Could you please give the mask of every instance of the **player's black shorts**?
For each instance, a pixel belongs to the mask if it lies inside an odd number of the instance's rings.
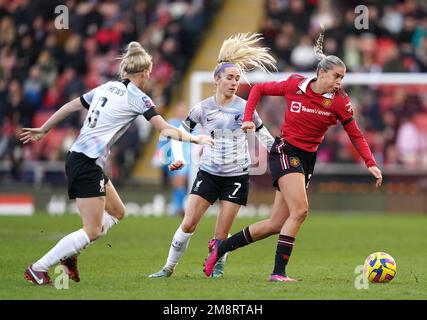
[[[240,205],[246,205],[249,191],[249,176],[248,174],[237,176],[233,176],[227,177],[214,175],[200,169],[192,187],[191,194],[198,195],[213,204],[218,199],[236,203]]]
[[[309,182],[314,170],[316,159],[316,152],[307,152],[290,144],[280,137],[276,137],[270,152],[269,158],[271,175],[272,175],[273,186],[280,190],[278,183],[279,178],[289,173],[295,172],[299,172],[305,175],[305,180],[306,188],[308,188]]]
[[[71,151],[67,155],[65,164],[65,168],[68,184],[68,194],[70,199],[96,197],[106,195],[105,186],[109,180],[107,176],[103,172],[102,168],[95,163],[96,159],[87,157],[85,154]]]

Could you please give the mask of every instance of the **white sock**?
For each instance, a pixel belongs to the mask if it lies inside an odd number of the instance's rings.
[[[220,262],[221,262],[225,263],[227,259],[228,253],[229,252],[225,253],[220,259],[218,259],[217,263]]]
[[[86,247],[90,242],[89,237],[83,229],[78,230],[68,235],[63,238],[47,253],[39,260],[33,265],[34,269],[37,271],[47,271],[49,267],[53,266],[63,259],[67,258],[74,255],[78,253]]]
[[[193,233],[186,233],[182,231],[181,226],[177,229],[177,230],[173,238],[170,248],[168,256],[166,265],[163,267],[172,270],[174,270],[175,267],[187,248],[190,240]]]
[[[109,229],[113,227],[114,225],[119,223],[119,221],[116,217],[112,216],[106,212],[104,212],[103,217],[103,222],[101,235],[105,235]]]

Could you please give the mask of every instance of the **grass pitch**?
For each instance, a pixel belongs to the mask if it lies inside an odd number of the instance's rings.
[[[270,283],[266,280],[273,268],[277,236],[263,240],[229,254],[224,277],[220,279],[205,278],[202,265],[207,253],[207,242],[213,236],[214,218],[204,218],[195,233],[186,252],[171,278],[151,279],[148,275],[159,270],[164,265],[173,235],[181,220],[169,217],[157,218],[127,217],[106,236],[100,239],[81,254],[79,260],[81,282],[77,284],[70,280],[68,289],[58,290],[54,286],[37,287],[23,280],[23,273],[26,267],[47,252],[60,238],[81,227],[80,217],[75,215],[52,217],[45,214],[37,214],[32,217],[0,217],[0,284],[0,299],[86,299],[195,300],[203,299],[222,300],[336,299],[427,299],[427,236],[427,217],[410,215],[349,214],[333,215],[312,212],[301,229],[287,270],[289,275],[301,279],[299,283]],[[376,251],[384,251],[392,255],[397,263],[397,275],[390,284],[370,284],[368,289],[355,289],[355,282],[358,275],[354,272],[357,265],[361,265],[369,254]],[[256,219],[239,218],[235,222],[232,233],[256,221]],[[53,281],[56,275],[53,267],[50,272]]]

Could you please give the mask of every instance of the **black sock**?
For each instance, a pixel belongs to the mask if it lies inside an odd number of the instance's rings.
[[[279,236],[275,257],[275,265],[272,274],[281,275],[286,275],[286,266],[288,262],[294,245],[295,239],[295,238],[280,234]]]
[[[219,247],[218,250],[218,257],[220,257],[225,254],[225,253],[236,249],[247,245],[253,242],[252,238],[249,231],[249,227],[246,227],[239,232],[233,235],[229,238],[223,241]]]

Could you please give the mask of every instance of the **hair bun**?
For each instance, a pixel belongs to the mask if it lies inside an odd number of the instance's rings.
[[[131,56],[143,54],[145,53],[145,51],[142,47],[141,44],[135,41],[133,41],[128,44],[128,46],[126,56]]]
[[[120,77],[123,79],[128,76],[137,73],[141,72],[147,69],[152,69],[152,58],[142,46],[139,42],[133,41],[128,44],[125,53],[118,59],[121,59],[120,66]]]

